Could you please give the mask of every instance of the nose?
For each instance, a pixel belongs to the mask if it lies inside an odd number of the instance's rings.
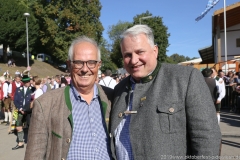
[[[139,58],[138,54],[134,53],[133,53],[131,57],[131,63],[133,64],[137,64],[139,60]]]
[[[89,68],[87,67],[87,63],[84,63],[82,68],[81,71],[86,72],[87,72]]]

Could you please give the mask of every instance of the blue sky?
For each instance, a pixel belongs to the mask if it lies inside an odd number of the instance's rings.
[[[158,16],[162,17],[164,25],[168,27],[168,33],[170,33],[169,42],[170,46],[166,49],[168,50],[167,55],[169,56],[175,53],[186,56],[191,57],[200,57],[198,50],[207,47],[211,45],[212,16],[214,11],[223,8],[224,4],[224,0],[220,0],[216,6],[208,12],[206,16],[198,22],[194,21],[205,9],[209,0],[143,0],[100,0],[102,6],[101,15],[100,19],[104,28],[103,37],[109,41],[107,33],[108,28],[112,25],[116,25],[120,21],[133,22],[133,17],[139,14],[144,13],[148,10],[154,16]],[[239,0],[226,0],[226,6],[239,2]]]

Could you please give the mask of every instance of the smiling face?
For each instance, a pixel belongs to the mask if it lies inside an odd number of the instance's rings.
[[[72,81],[77,90],[81,90],[84,89],[84,90],[88,89],[92,89],[96,80],[98,74],[98,70],[100,66],[100,62],[97,63],[95,68],[91,69],[88,68],[86,63],[84,63],[84,66],[80,69],[75,68],[73,63],[69,61],[68,60],[69,69],[70,67],[70,72],[72,77]],[[75,45],[73,51],[73,57],[72,61],[78,61],[76,60],[85,61],[93,60],[97,61],[98,59],[97,48],[92,44],[88,42],[82,42]]]
[[[138,82],[144,77],[145,77],[154,70],[157,64],[158,49],[157,46],[151,46],[145,34],[140,34],[136,36],[130,36],[130,35],[124,38],[121,44],[122,55],[123,55],[124,66],[128,73],[130,73],[133,78]]]

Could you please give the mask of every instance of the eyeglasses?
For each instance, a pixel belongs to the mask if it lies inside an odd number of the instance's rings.
[[[86,64],[89,69],[93,69],[97,66],[95,65],[100,61],[93,60],[85,61],[77,60],[73,60],[75,61],[70,61],[73,63],[74,67],[74,68],[78,69],[82,69],[85,63],[86,63]]]

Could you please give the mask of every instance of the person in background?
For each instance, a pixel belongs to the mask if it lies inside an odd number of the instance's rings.
[[[66,79],[64,78],[66,77],[61,77],[61,87],[64,87],[68,85],[68,83]]]
[[[158,48],[154,41],[154,37],[152,29],[146,25],[136,25],[124,31],[121,36],[120,45],[123,59],[124,67],[130,75],[123,79],[114,89],[110,121],[110,127],[112,154],[115,159],[124,160],[131,160],[160,159],[166,156],[167,158],[177,156],[189,157],[194,156],[218,156],[221,142],[221,134],[219,126],[217,122],[216,111],[207,85],[200,71],[192,67],[161,63],[157,60],[158,56]]]
[[[44,93],[41,87],[42,80],[40,79],[42,78],[40,78],[36,76],[36,77],[33,78],[33,86],[35,87],[35,91],[33,93],[34,97],[33,100],[37,99],[39,97]]]
[[[214,80],[211,76],[213,72],[212,69],[208,68],[204,68],[206,69],[202,70],[202,73],[204,77],[206,84],[207,84],[211,94],[213,101],[214,105],[215,104],[217,97],[218,87],[216,83],[215,78]]]
[[[68,84],[70,84],[71,78],[69,74],[65,75],[66,81],[67,79]]]
[[[54,160],[61,159],[76,160],[80,159],[91,160],[95,159],[106,160],[111,160],[110,145],[110,138],[108,132],[108,124],[111,106],[110,100],[112,95],[113,90],[95,83],[101,63],[101,54],[97,44],[94,40],[84,36],[74,39],[69,49],[67,64],[71,74],[71,84],[65,87],[45,93],[40,97],[34,100],[31,122],[28,134],[28,143],[25,155],[25,160],[38,160],[46,159],[47,160]]]
[[[60,75],[56,75],[54,79],[54,89],[56,89],[61,87],[61,76]]]
[[[24,148],[24,137],[23,126],[26,125],[26,120],[29,113],[31,113],[30,104],[32,100],[32,96],[30,95],[34,92],[32,92],[32,88],[30,85],[30,81],[31,79],[26,75],[25,74],[22,78],[22,80],[23,86],[17,88],[14,96],[14,103],[16,107],[18,110],[18,114],[16,124],[16,128],[17,132],[18,142],[16,146],[12,148],[12,150],[16,150],[22,148]]]
[[[3,106],[3,110],[5,117],[4,121],[1,122],[1,124],[6,124],[4,125],[8,126],[12,120],[12,115],[10,105],[11,101],[11,97],[9,95],[9,87],[10,83],[6,80],[4,76],[1,76],[0,79],[0,81],[2,88],[1,92],[2,96]]]
[[[48,91],[52,90],[50,83],[51,83],[51,79],[49,78],[45,78],[43,79],[43,83],[42,87],[43,93],[44,93]]]
[[[20,75],[21,74],[18,69],[17,71],[16,69],[15,76],[18,75]]]
[[[212,74],[211,76],[214,80],[215,78],[216,84],[218,88],[217,100],[216,100],[215,104],[217,115],[218,123],[220,123],[220,115],[221,105],[221,101],[225,96],[226,92],[224,80],[220,77],[219,76],[215,68],[212,68],[213,73]]]
[[[99,81],[99,84],[110,88],[114,89],[114,88],[116,85],[116,80],[110,76],[112,76],[112,74],[111,70],[106,70],[105,75],[105,77]]]

